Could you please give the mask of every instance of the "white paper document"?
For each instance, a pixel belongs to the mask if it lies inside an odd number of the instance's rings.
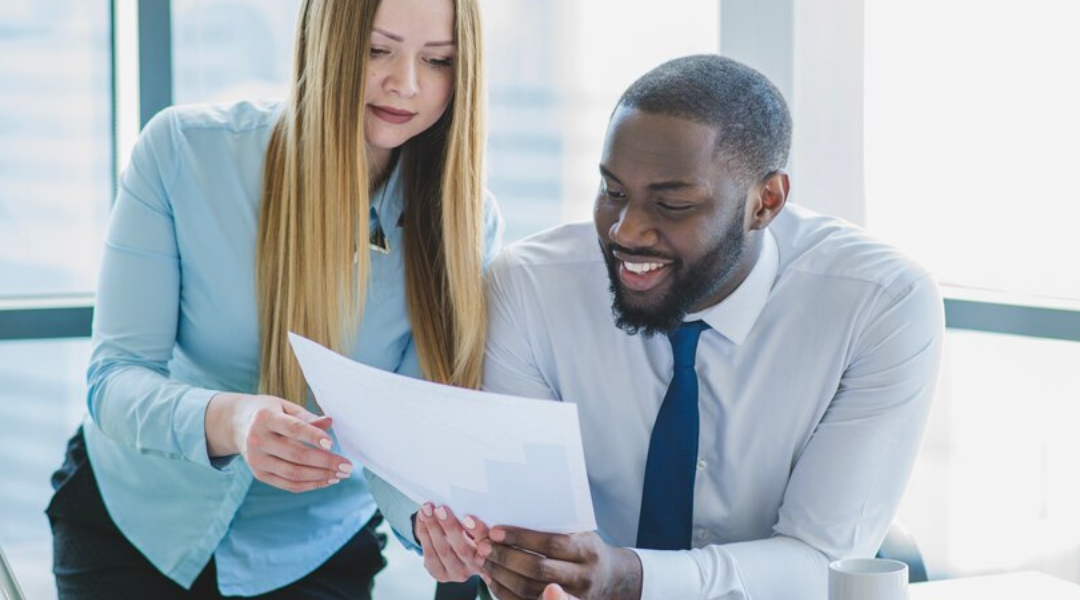
[[[397,375],[357,363],[303,337],[290,333],[289,339],[312,392],[323,411],[333,419],[333,429],[345,453],[416,501],[447,505],[459,516],[474,515],[490,525],[511,525],[547,532],[568,533],[595,530],[596,524],[588,484],[576,404],[525,399],[458,388]]]

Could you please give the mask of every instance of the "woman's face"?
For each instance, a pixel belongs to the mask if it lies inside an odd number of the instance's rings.
[[[365,135],[376,165],[386,165],[391,151],[430,127],[443,115],[451,96],[454,82],[454,61],[456,53],[454,30],[455,14],[452,0],[382,0],[375,16],[368,67],[365,99]]]

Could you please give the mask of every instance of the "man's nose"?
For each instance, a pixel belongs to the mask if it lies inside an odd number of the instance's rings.
[[[658,236],[651,219],[646,210],[628,202],[620,211],[617,219],[609,231],[609,236],[612,242],[627,249],[653,246],[657,241]]]

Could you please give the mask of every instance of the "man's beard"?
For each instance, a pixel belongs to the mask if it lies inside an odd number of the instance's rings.
[[[657,334],[667,334],[676,330],[693,307],[718,291],[727,282],[746,251],[746,235],[742,228],[745,208],[741,208],[715,246],[694,263],[684,269],[682,260],[675,258],[668,268],[673,270],[672,282],[668,291],[655,306],[647,308],[633,306],[628,302],[618,275],[621,262],[613,255],[613,250],[641,256],[650,256],[648,252],[637,251],[610,244],[602,248],[609,276],[610,288],[613,297],[612,308],[616,326],[632,335],[641,334],[647,337]],[[669,258],[653,254],[660,258]]]

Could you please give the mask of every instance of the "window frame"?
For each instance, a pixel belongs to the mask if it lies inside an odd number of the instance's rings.
[[[111,142],[112,185],[114,198],[118,180],[120,148],[122,144],[131,145],[134,140],[122,140],[124,129],[121,109],[131,99],[138,108],[140,130],[157,112],[171,104],[172,95],[171,20],[171,0],[110,0],[111,118],[113,135]],[[0,341],[82,338],[90,337],[93,317],[94,294],[64,294],[32,296],[0,296]],[[125,35],[137,37],[136,73],[126,73],[119,59],[128,58],[118,51]],[[137,99],[122,98],[119,80],[124,77],[137,78]],[[136,31],[126,31],[122,23],[124,17],[137,12]]]

